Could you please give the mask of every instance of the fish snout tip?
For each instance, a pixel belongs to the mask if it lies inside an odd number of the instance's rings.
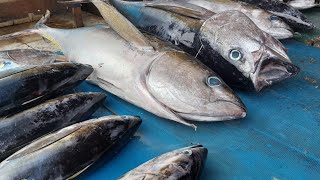
[[[253,81],[254,87],[257,92],[259,92],[264,88],[270,86],[275,83],[291,78],[296,75],[300,72],[300,68],[292,63],[284,61],[280,59],[274,58],[270,58],[263,62],[263,63],[260,68],[253,76]]]

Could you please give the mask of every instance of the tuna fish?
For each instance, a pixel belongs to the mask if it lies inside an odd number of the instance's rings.
[[[70,126],[45,136],[33,142],[20,150],[5,160],[0,165],[0,180],[25,179],[51,179],[60,180],[75,177],[86,169],[96,161],[103,155],[109,158],[115,155],[116,151],[128,142],[141,124],[141,119],[136,117],[124,116],[109,116],[91,120],[76,124]]]
[[[241,88],[260,90],[272,84],[294,76],[299,72],[299,68],[293,65],[286,53],[283,45],[277,40],[268,34],[260,30],[246,15],[238,11],[226,11],[212,16],[212,12],[195,5],[184,3],[160,1],[154,2],[131,2],[116,0],[109,1],[136,26],[143,31],[150,33],[175,44],[186,52],[198,58],[202,62],[217,73],[231,86]]]
[[[119,180],[139,180],[146,179],[161,180],[165,179],[176,180],[195,180],[200,179],[201,172],[204,167],[207,155],[207,149],[200,145],[185,148],[172,151],[162,155],[147,162],[132,170],[126,174],[119,178]]]
[[[93,71],[92,67],[85,65],[70,63],[58,63],[56,64],[45,65],[39,66],[27,66],[10,69],[6,71],[0,71],[0,115],[1,117],[14,114],[42,101],[45,100],[54,93],[71,88],[78,84],[82,81],[86,79]]]
[[[280,17],[276,16],[269,12],[254,6],[243,2],[236,2],[232,0],[180,0],[178,1],[194,4],[202,7],[212,11],[216,13],[220,13],[226,11],[232,10],[236,10],[241,12],[248,16],[259,28],[269,34],[278,39],[284,39],[293,37],[293,31]],[[245,29],[244,25],[242,29]]]
[[[102,101],[105,97],[105,95],[101,93],[77,93],[60,97],[49,101],[17,114],[7,118],[0,119],[0,161],[6,158],[32,141],[44,135],[72,124],[85,120],[90,117],[93,112],[98,108],[98,103]]]
[[[86,63],[92,65],[95,70],[90,78],[91,82],[119,97],[161,117],[176,121],[189,126],[196,127],[196,126],[184,120],[201,121],[216,121],[236,119],[245,117],[246,113],[245,107],[236,94],[223,82],[219,76],[202,64],[198,62],[195,58],[182,51],[167,46],[165,42],[151,37],[146,37],[142,34],[133,25],[111,6],[100,1],[93,1],[95,3],[106,19],[113,28],[102,26],[88,27],[68,30],[51,28],[39,23],[38,26],[34,31],[50,39],[60,46],[67,58],[73,62]],[[46,18],[39,22],[44,22]]]
[[[256,6],[266,10],[280,17],[292,28],[296,31],[308,31],[314,29],[315,27],[312,22],[308,20],[306,16],[298,10],[287,4],[278,0],[238,0],[240,1],[255,5]]]

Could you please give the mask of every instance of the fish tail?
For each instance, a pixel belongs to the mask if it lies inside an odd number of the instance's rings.
[[[49,28],[43,23],[46,23],[50,17],[50,12],[51,11],[47,10],[46,14],[37,22],[33,29],[28,29],[21,31],[8,34],[7,34],[0,36],[0,40],[4,40],[13,39],[20,37],[36,34],[39,34],[40,30],[38,29]]]
[[[49,20],[50,16],[50,12],[51,11],[47,10],[45,15],[35,24],[34,29],[48,28],[49,27],[44,24]]]

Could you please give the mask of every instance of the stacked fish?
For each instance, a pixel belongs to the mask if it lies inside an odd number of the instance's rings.
[[[301,1],[251,0],[234,1],[230,0],[195,0],[155,1],[92,0],[88,1],[75,0],[64,3],[92,2],[98,9],[108,25],[100,25],[75,29],[62,29],[52,28],[45,25],[50,16],[49,11],[32,29],[3,36],[0,39],[12,38],[33,33],[37,33],[48,39],[62,51],[69,63],[53,63],[58,56],[49,52],[36,52],[32,50],[15,50],[0,53],[0,132],[0,179],[63,179],[76,177],[103,155],[111,158],[134,135],[141,123],[141,118],[129,116],[110,116],[86,121],[106,97],[100,93],[78,93],[60,96],[67,89],[71,89],[86,79],[90,82],[115,95],[158,116],[195,128],[194,121],[212,122],[244,118],[247,113],[246,107],[239,98],[228,85],[234,88],[251,89],[259,91],[276,83],[292,77],[299,72],[299,68],[292,63],[279,39],[285,39],[293,36],[294,31],[307,31],[315,28],[304,15],[292,6],[302,9],[316,6],[319,1],[300,7]],[[199,179],[207,154],[207,149],[199,145],[169,152],[147,162],[124,175],[119,179]]]

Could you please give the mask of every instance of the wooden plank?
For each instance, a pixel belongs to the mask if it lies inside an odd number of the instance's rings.
[[[84,26],[82,16],[81,5],[79,4],[78,6],[74,6],[72,7],[72,11],[74,18],[74,20],[76,28],[81,27],[83,27]]]

